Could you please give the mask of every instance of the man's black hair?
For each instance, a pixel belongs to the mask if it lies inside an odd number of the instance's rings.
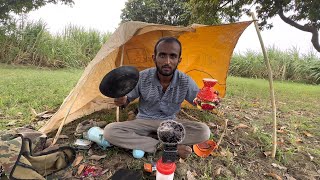
[[[157,54],[157,47],[159,44],[159,43],[163,42],[170,43],[174,42],[178,43],[178,44],[180,48],[179,54],[179,58],[181,57],[182,47],[180,42],[177,38],[173,37],[164,37],[160,39],[159,39],[157,43],[155,44],[154,51],[154,56],[158,55]]]

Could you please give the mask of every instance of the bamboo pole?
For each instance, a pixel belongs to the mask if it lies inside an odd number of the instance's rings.
[[[120,116],[120,108],[121,107],[117,106],[116,111],[116,121],[119,122]],[[122,47],[121,55],[120,68],[123,64],[123,60],[124,52],[124,44]]]
[[[79,89],[74,99],[67,112],[66,113],[66,114],[63,120],[60,125],[58,130],[55,136],[51,145],[49,146],[53,146],[56,143],[59,138],[60,134],[65,123],[67,118],[69,115],[73,106],[74,106],[75,101],[76,101],[81,90],[82,89]],[[91,73],[91,72],[87,75],[89,76]]]
[[[273,127],[273,136],[272,157],[275,158],[276,151],[277,145],[277,125],[276,112],[276,108],[274,91],[273,82],[273,78],[272,71],[269,59],[263,42],[259,27],[258,26],[257,20],[254,13],[252,11],[251,13],[252,18],[254,21],[254,23],[256,31],[257,32],[260,43],[264,57],[265,63],[267,67],[269,80],[269,85],[271,100],[272,109]]]
[[[62,129],[64,125],[65,124],[68,117],[73,106],[76,101],[76,100],[78,97],[80,90],[79,90],[71,105],[68,110],[61,123],[55,137],[54,138],[52,142],[51,146],[55,145],[58,140]]]

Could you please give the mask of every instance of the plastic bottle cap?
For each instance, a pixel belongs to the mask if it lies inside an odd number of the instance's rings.
[[[169,175],[175,172],[176,166],[176,164],[172,162],[170,163],[164,163],[162,162],[162,158],[158,160],[156,166],[158,172],[165,175]]]

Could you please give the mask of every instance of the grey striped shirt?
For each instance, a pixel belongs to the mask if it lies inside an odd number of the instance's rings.
[[[165,92],[162,91],[162,87],[156,74],[156,68],[150,68],[140,72],[140,77],[137,85],[131,92],[127,94],[128,99],[130,102],[139,97],[139,112],[136,118],[139,119],[156,119],[163,120],[176,119],[176,115],[180,110],[182,101],[186,100],[193,105],[193,101],[197,94],[199,89],[194,81],[190,77],[178,70],[176,70],[174,74],[171,82],[169,86]]]

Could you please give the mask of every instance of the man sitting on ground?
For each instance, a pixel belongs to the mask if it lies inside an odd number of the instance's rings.
[[[157,138],[151,136],[156,135],[158,127],[163,120],[175,120],[183,125],[185,129],[185,137],[181,144],[178,145],[178,154],[181,158],[185,158],[192,153],[191,145],[201,143],[209,139],[210,133],[210,129],[206,124],[198,122],[193,122],[188,120],[176,118],[176,114],[180,111],[181,103],[185,100],[194,105],[193,101],[199,91],[199,89],[194,81],[188,76],[177,69],[178,64],[181,62],[181,43],[176,38],[170,37],[166,37],[160,39],[156,44],[154,48],[154,53],[152,57],[156,67],[147,69],[140,72],[140,77],[138,83],[134,89],[124,97],[114,99],[114,101],[117,106],[127,105],[138,97],[139,101],[138,113],[135,120],[111,123],[106,126],[104,130],[104,138],[112,144],[121,147],[138,151],[153,153],[157,150],[159,142]]]

